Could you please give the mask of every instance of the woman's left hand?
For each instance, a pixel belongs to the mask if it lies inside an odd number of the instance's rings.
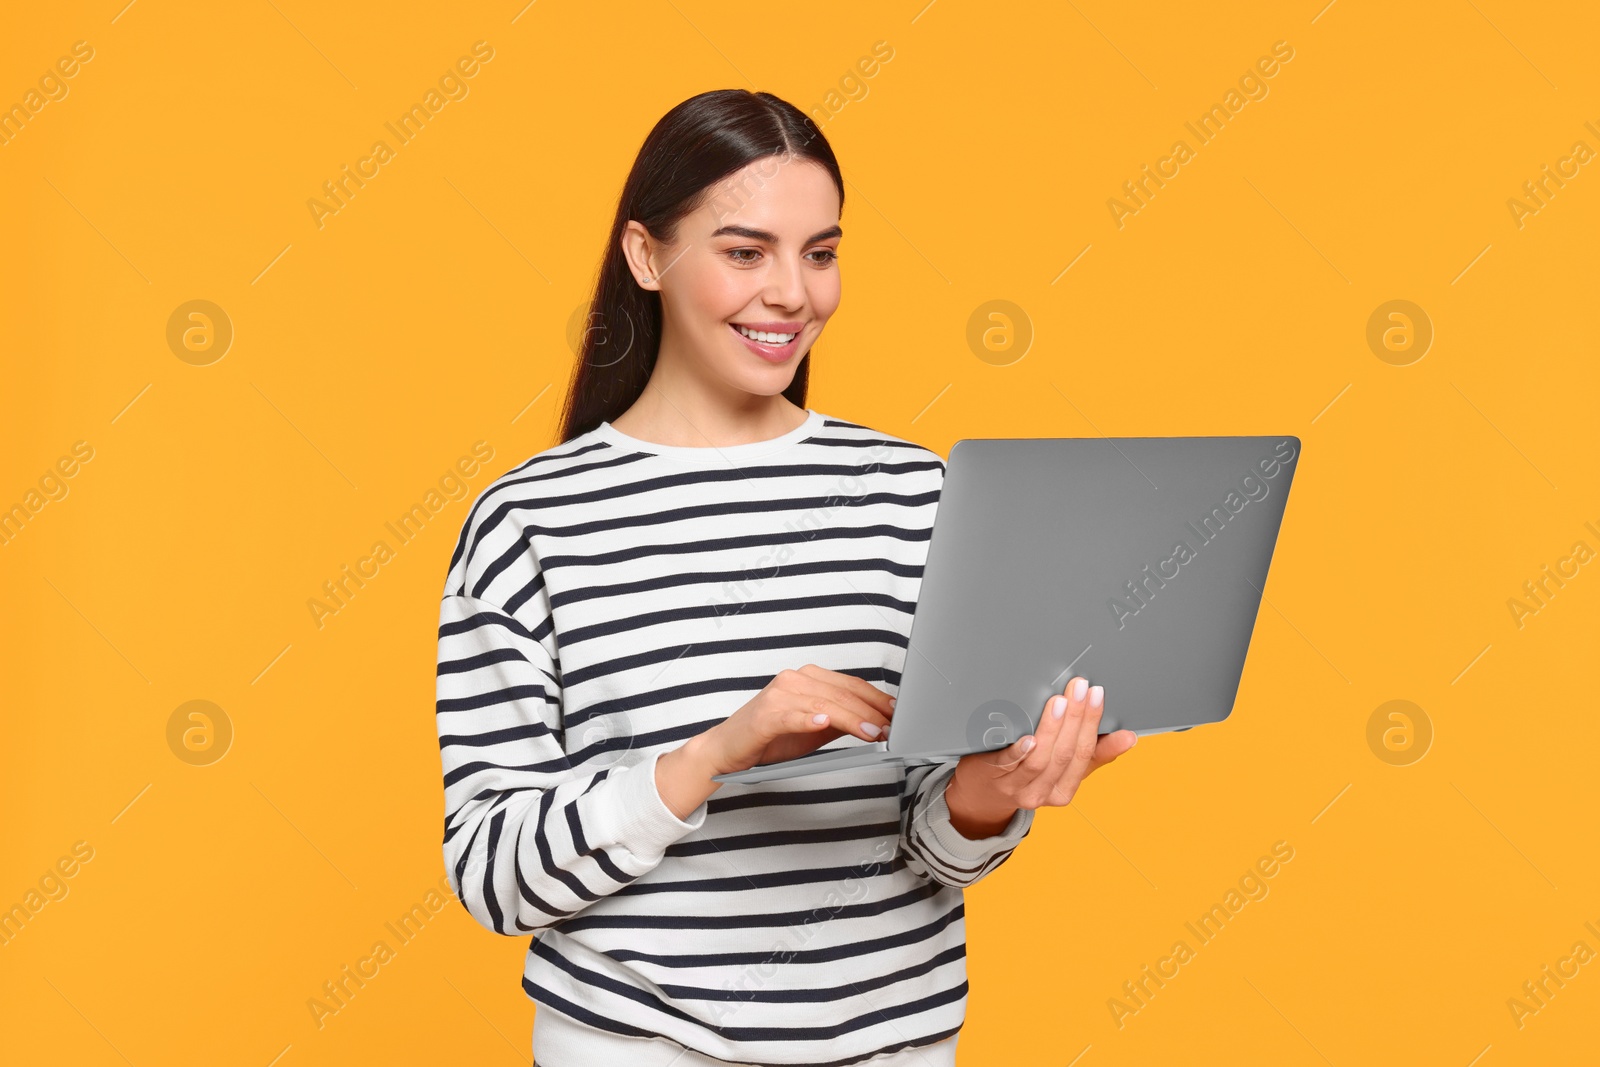
[[[1070,680],[1063,694],[1053,696],[1046,704],[1037,730],[1004,749],[962,756],[945,796],[953,819],[972,827],[1004,827],[1018,808],[1036,809],[1043,806],[1061,806],[1070,803],[1084,777],[1128,751],[1138,739],[1132,730],[1120,730],[1100,737],[1097,730],[1103,714],[1103,686],[1090,686],[1082,676]]]

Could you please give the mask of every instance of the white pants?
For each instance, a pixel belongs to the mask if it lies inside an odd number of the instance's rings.
[[[616,1034],[595,1028],[541,1005],[536,1010],[532,1044],[534,1067],[594,1067],[614,1064],[629,1067],[729,1067],[730,1061],[710,1057],[663,1038],[641,1038]],[[932,1045],[906,1049],[860,1061],[851,1067],[955,1067],[958,1034]]]

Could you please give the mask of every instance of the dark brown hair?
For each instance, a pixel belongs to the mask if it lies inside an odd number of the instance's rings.
[[[777,156],[814,161],[826,168],[838,189],[842,208],[845,188],[835,156],[819,128],[803,111],[770,93],[728,88],[699,94],[676,105],[656,123],[641,147],[621,193],[592,297],[562,417],[561,442],[565,442],[621,415],[639,398],[653,370],[661,341],[662,314],[660,293],[639,287],[628,265],[620,243],[629,220],[638,220],[655,239],[671,245],[680,221],[705,203],[716,184],[756,160]],[[806,406],[810,351],[800,361],[784,397],[801,408]]]

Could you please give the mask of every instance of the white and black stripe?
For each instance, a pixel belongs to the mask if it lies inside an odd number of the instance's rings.
[[[782,670],[813,662],[896,694],[946,464],[933,451],[812,410],[805,424],[776,440],[725,448],[671,448],[639,443],[606,425],[540,453],[496,480],[475,498],[452,557],[440,612],[436,710],[446,797],[443,853],[451,883],[470,914],[490,931],[532,936],[523,985],[538,1004],[615,1035],[658,1036],[713,1057],[745,1063],[850,1064],[889,1050],[933,1043],[961,1028],[967,996],[962,890],[1002,864],[1031,827],[1032,811],[1023,808],[1000,836],[971,842],[952,828],[942,794],[955,765],[872,768],[769,783],[725,785],[684,821],[667,810],[655,788],[655,758],[728,717]],[[844,736],[829,749],[864,743]]]

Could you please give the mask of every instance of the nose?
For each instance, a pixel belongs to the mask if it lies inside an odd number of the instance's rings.
[[[789,260],[782,257],[774,257],[774,266],[768,277],[766,300],[770,304],[792,310],[797,309],[805,303],[805,290],[802,266],[798,261]]]

